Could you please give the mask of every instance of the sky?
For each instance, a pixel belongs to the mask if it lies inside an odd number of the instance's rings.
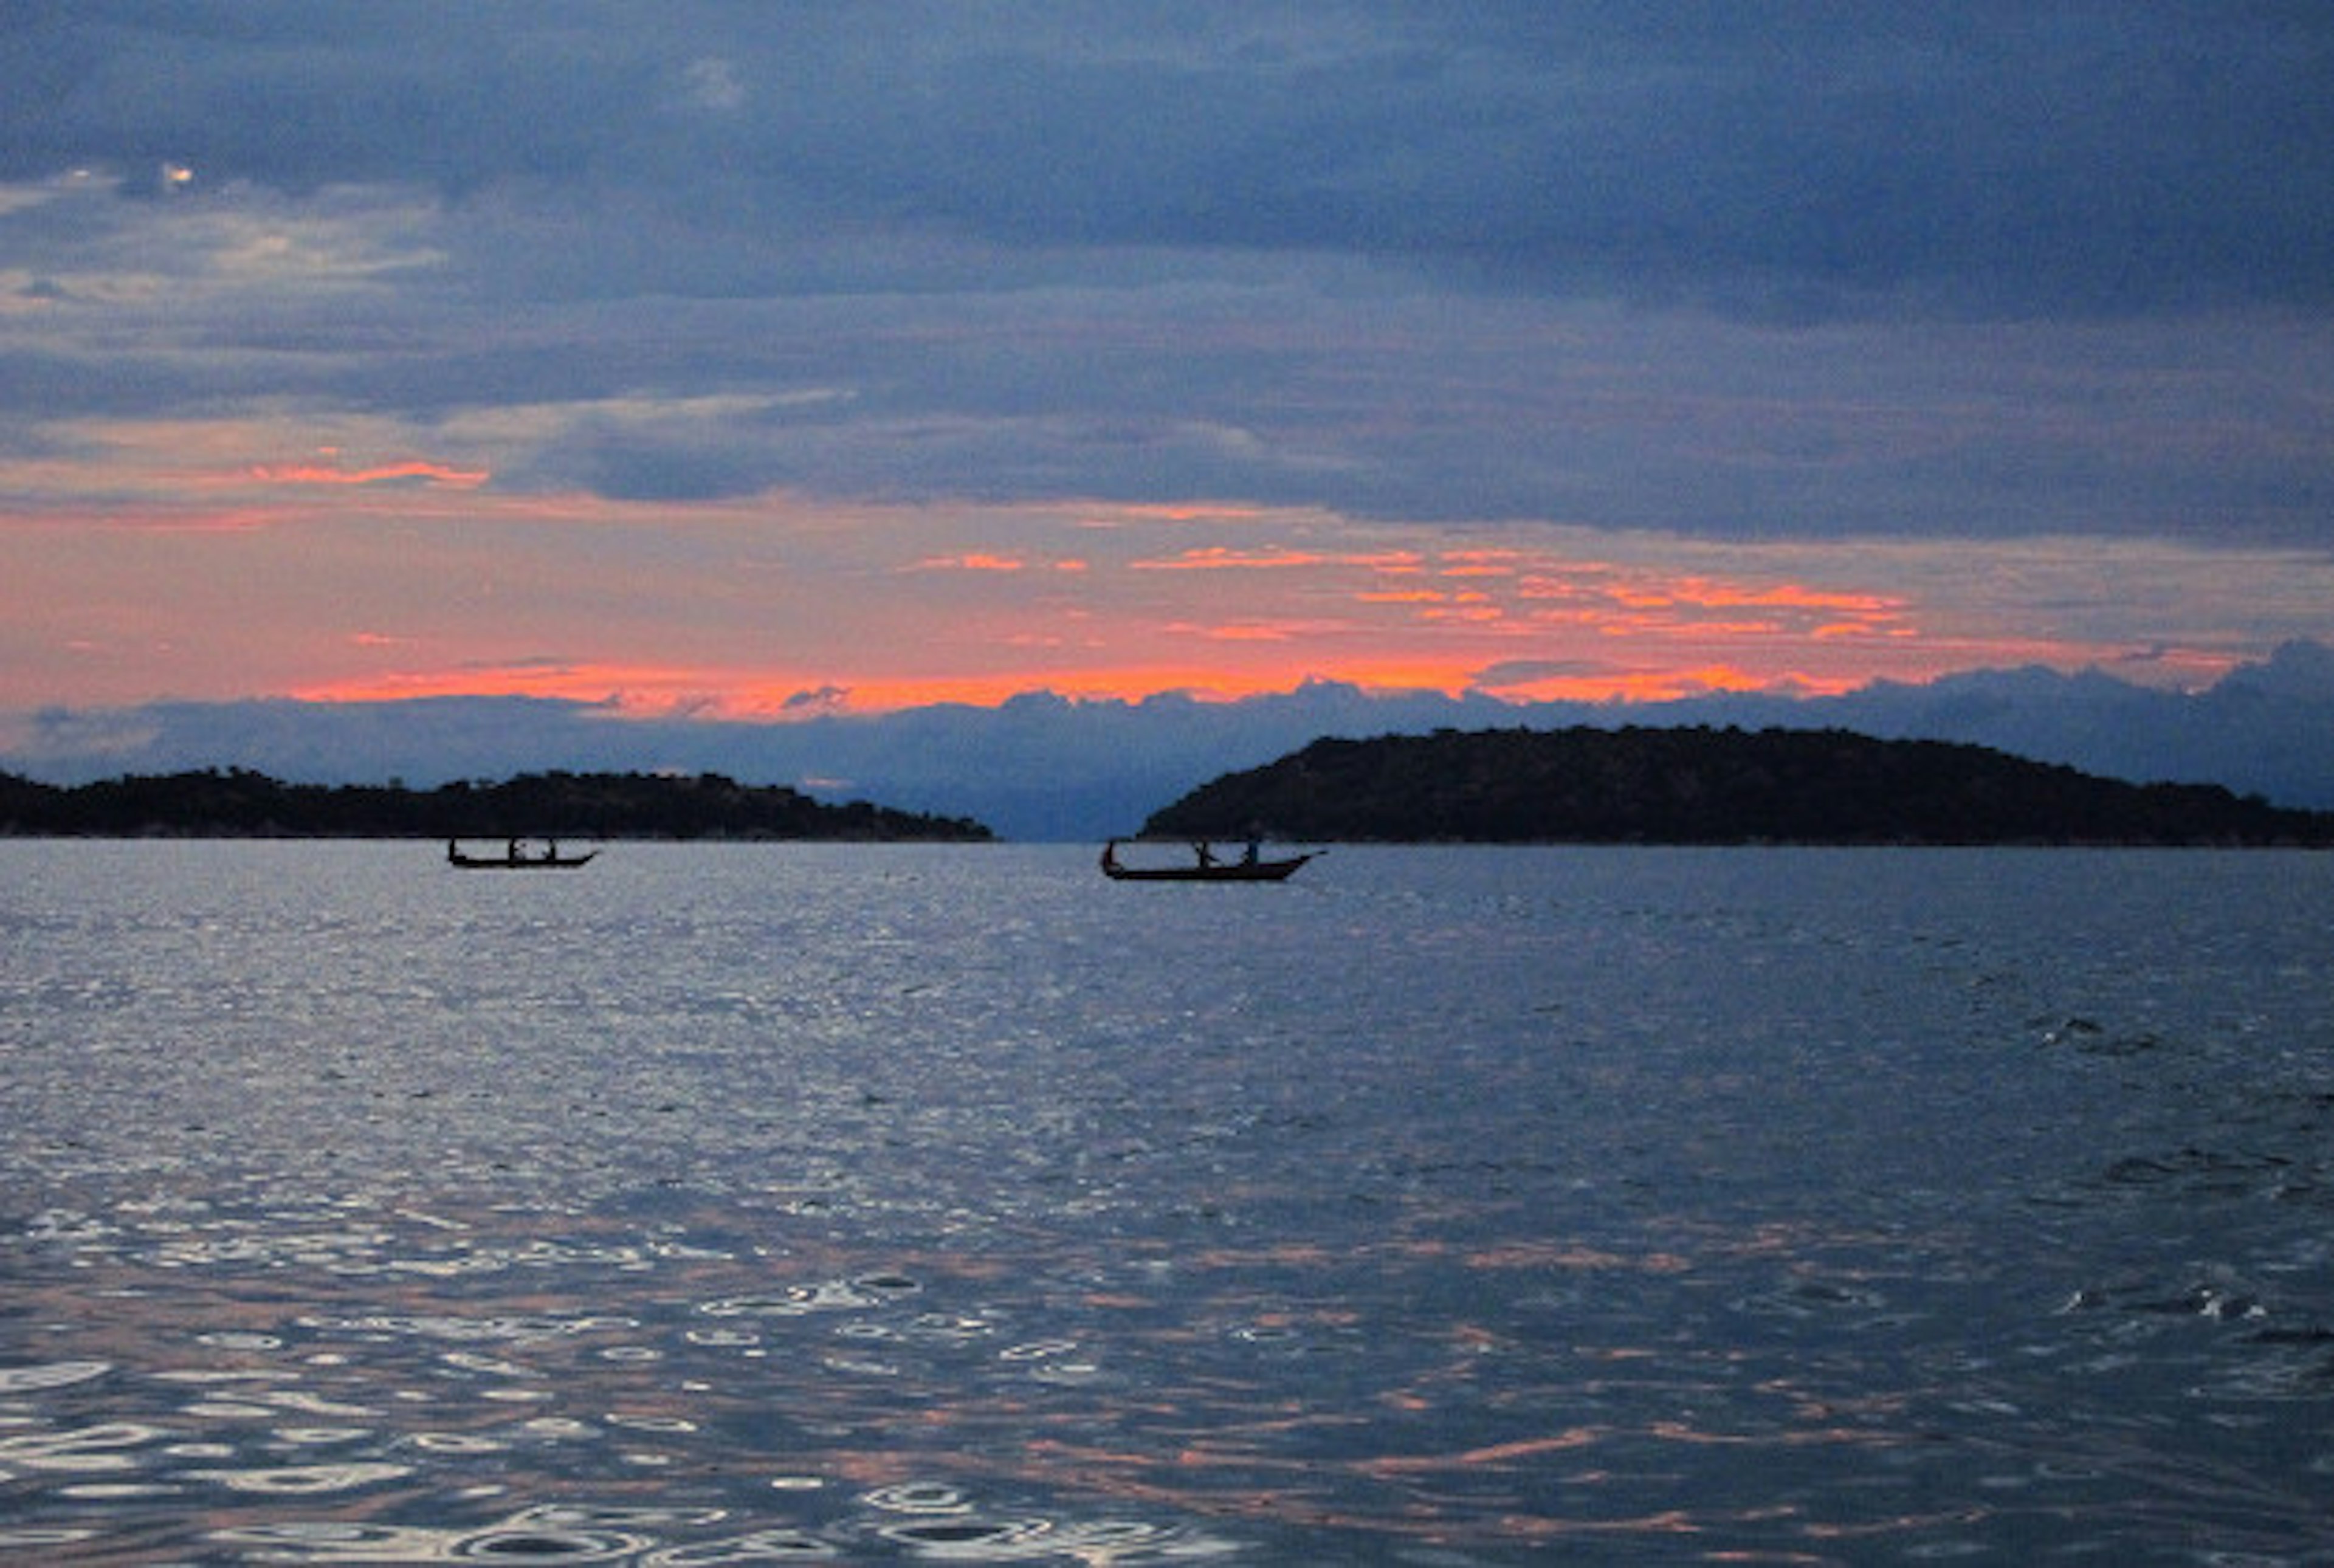
[[[793,719],[1012,697],[1255,697],[1318,681],[1515,699],[1666,699],[1722,690],[1816,697],[1991,668],[2098,669],[2165,690],[2195,690],[2297,639],[2334,639],[2334,9],[2319,4],[1336,4],[367,0],[0,0],[0,711],[499,696],[570,699],[645,718]]]

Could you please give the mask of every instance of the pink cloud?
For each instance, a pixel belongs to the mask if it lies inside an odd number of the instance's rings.
[[[448,465],[414,459],[362,468],[348,468],[322,465],[257,465],[249,469],[246,476],[265,483],[284,485],[361,486],[417,479],[430,485],[467,489],[481,486],[492,477],[489,470],[458,468]]]
[[[1337,557],[1314,553],[1280,549],[1245,552],[1220,545],[1191,549],[1172,557],[1130,562],[1130,570],[1162,571],[1275,570],[1301,567],[1316,567],[1338,563]]]
[[[913,563],[909,570],[931,572],[949,571],[995,572],[1014,572],[1027,570],[1028,563],[1019,558],[979,552],[971,552],[955,555],[929,557]]]

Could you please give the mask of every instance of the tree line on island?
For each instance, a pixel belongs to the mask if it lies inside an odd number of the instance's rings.
[[[983,842],[993,836],[985,825],[965,819],[921,814],[859,802],[828,805],[787,786],[745,784],[720,775],[541,773],[495,783],[456,782],[423,791],[388,785],[329,785],[285,783],[248,770],[210,770],[126,777],[67,788],[0,774],[0,832],[23,836],[181,836],[324,838],[582,838]]]
[[[1363,740],[1323,739],[1266,766],[1220,777],[1152,815],[1143,836],[1183,839],[1268,837],[1306,842],[1893,844],[1921,845],[2334,846],[2334,813],[2284,809],[2214,785],[2121,783],[1967,744],[1882,740],[1840,730],[1664,728],[1452,731]]]
[[[1272,764],[1217,778],[1149,817],[1143,838],[1368,842],[1502,842],[2334,846],[2334,813],[2286,809],[2211,784],[2127,784],[1962,743],[1883,740],[1839,730],[1581,727],[1558,730],[1502,729],[1317,741]],[[0,833],[14,836],[755,840],[987,842],[995,835],[976,820],[911,813],[861,802],[825,804],[789,786],[744,784],[719,774],[545,774],[435,786],[290,784],[241,769],[208,770],[59,786],[0,773]]]

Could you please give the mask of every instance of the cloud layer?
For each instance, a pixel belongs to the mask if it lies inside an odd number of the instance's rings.
[[[1822,684],[2030,656],[2064,665],[2170,645],[2204,678],[2327,624],[2291,599],[2334,600],[2334,14],[2297,5],[921,5],[93,3],[20,6],[0,56],[0,554],[12,699],[361,688],[394,678],[448,688],[470,671],[667,666],[663,688],[1207,684],[1400,671],[1712,669]],[[1503,544],[1535,561],[1620,557],[1678,606],[1706,587],[1772,623],[1844,607],[1867,661],[1736,658],[1685,630],[1509,614],[1506,643],[1449,649],[1467,601],[1394,598],[1420,585],[1279,571],[1262,592],[1263,560],[1432,559]],[[1183,509],[1277,522],[1170,551],[1092,549],[1086,523]],[[168,555],[188,621],[158,630],[119,588]],[[1149,573],[1170,554],[1213,548],[1242,572]],[[299,638],[261,649],[255,600],[282,603]],[[927,642],[921,667],[869,651]]]
[[[626,207],[641,218],[634,245],[591,255],[537,255],[534,293],[560,269],[634,292],[770,292],[776,265],[807,265],[806,236],[873,236],[901,281],[962,239],[1015,249],[1246,250],[1411,260],[1521,287],[1808,303],[1906,291],[1955,307],[2119,311],[2219,299],[2326,302],[2334,107],[2327,91],[2334,23],[2310,6],[2175,3],[1890,7],[1581,5],[905,4],[748,7],[684,1],[565,7],[215,3],[36,6],[9,66],[5,174],[26,180],[98,157],[158,179],[170,167],[299,194],[338,185],[423,185],[456,203],[535,197],[547,221]]]

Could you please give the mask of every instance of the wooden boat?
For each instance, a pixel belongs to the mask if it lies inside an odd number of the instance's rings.
[[[447,863],[461,870],[524,870],[575,869],[589,863],[600,851],[594,850],[574,855],[561,855],[555,841],[547,841],[543,850],[530,849],[525,840],[510,840],[503,854],[477,855],[462,851],[457,840],[448,841]]]
[[[1268,860],[1259,857],[1258,845],[1251,842],[1242,857],[1228,861],[1217,860],[1207,842],[1195,843],[1192,864],[1155,867],[1131,867],[1119,863],[1115,853],[1119,840],[1107,841],[1099,861],[1104,875],[1114,880],[1261,882],[1284,880],[1316,855],[1318,851]]]

